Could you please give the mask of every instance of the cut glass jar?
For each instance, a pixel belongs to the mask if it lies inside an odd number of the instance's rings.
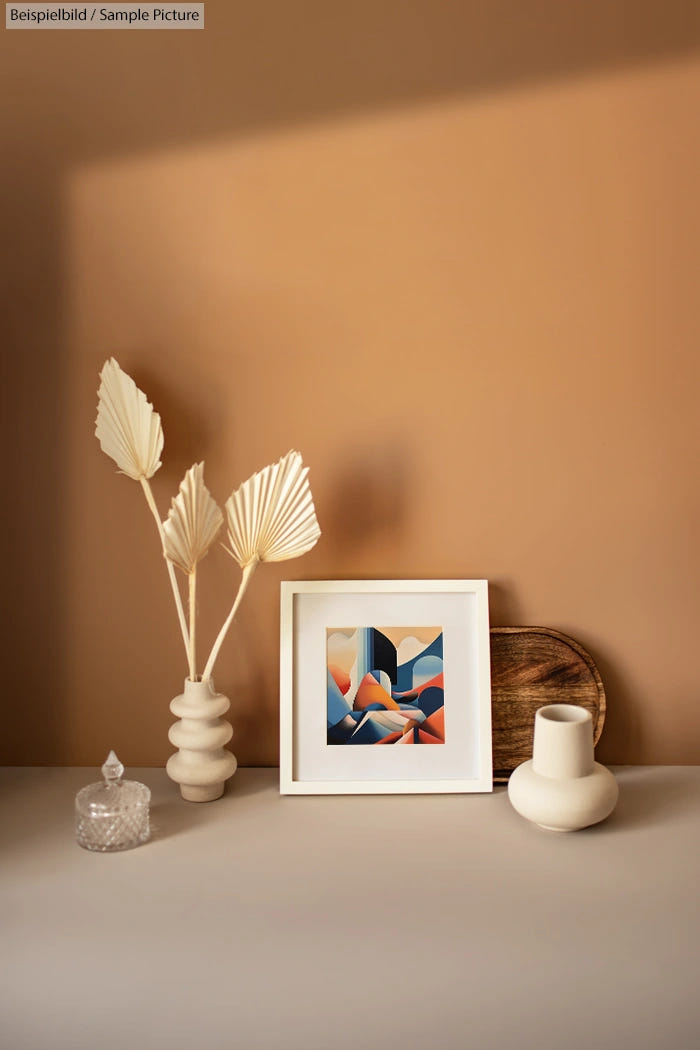
[[[103,782],[96,782],[81,789],[76,795],[75,804],[76,837],[79,845],[88,850],[102,852],[108,852],[130,849],[148,841],[150,835],[149,812],[151,793],[147,786],[135,781],[121,780],[125,767],[111,750],[101,770],[104,778]]]

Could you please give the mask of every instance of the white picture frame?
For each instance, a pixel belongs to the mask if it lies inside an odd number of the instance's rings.
[[[281,584],[280,744],[280,793],[285,794],[344,794],[484,792],[493,791],[488,586],[487,580],[394,580],[326,581],[286,581]],[[432,742],[440,747],[372,746],[378,744],[400,745]]]

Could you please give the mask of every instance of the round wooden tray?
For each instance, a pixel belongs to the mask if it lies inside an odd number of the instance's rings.
[[[538,708],[553,703],[571,703],[590,710],[593,718],[594,744],[598,741],[603,729],[606,707],[605,693],[600,674],[590,654],[575,640],[552,629],[540,627],[495,627],[490,629],[491,661],[492,719],[493,782],[506,782],[515,767],[531,758],[535,713]]]

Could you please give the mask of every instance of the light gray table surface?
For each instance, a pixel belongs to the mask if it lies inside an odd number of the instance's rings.
[[[502,787],[486,795],[351,796],[280,797],[275,769],[239,769],[222,800],[204,805],[184,803],[162,769],[130,769],[126,774],[152,788],[152,840],[135,851],[98,855],[79,849],[73,836],[73,797],[78,788],[99,777],[98,769],[0,769],[0,1045],[5,1050],[229,1050],[355,1050],[471,1050],[696,1049],[700,1044],[700,767],[625,767],[615,769],[622,793],[616,811],[603,825],[568,835],[542,831],[515,814]]]

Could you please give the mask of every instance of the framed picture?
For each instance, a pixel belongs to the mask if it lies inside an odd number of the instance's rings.
[[[492,791],[491,712],[488,603],[486,580],[413,580],[409,581],[298,581],[281,583],[280,791],[284,794],[470,792]]]

